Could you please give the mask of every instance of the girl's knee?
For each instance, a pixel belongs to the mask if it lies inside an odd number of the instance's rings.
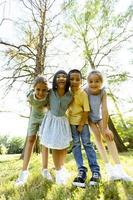
[[[36,136],[35,135],[33,136],[28,137],[28,142],[30,143],[34,143],[36,139]]]

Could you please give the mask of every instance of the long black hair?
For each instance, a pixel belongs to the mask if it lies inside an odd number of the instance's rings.
[[[57,85],[56,80],[59,74],[63,74],[66,75],[66,82],[65,93],[69,91],[69,84],[68,79],[68,75],[64,70],[60,70],[56,72],[53,78],[52,89],[55,91],[57,89]]]

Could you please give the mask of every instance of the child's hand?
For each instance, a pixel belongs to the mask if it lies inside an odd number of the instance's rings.
[[[111,130],[107,128],[108,129],[104,129],[104,134],[106,138],[110,141],[114,140],[114,136]]]
[[[80,134],[82,131],[83,127],[84,126],[80,125],[77,127],[77,130]]]

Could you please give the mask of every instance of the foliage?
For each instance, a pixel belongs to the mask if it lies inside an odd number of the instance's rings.
[[[120,119],[118,118],[120,117],[113,117],[113,121],[117,130],[118,130],[118,132],[122,139],[124,143],[128,148],[133,149],[133,117],[129,117],[125,119],[126,125],[128,127],[123,127]]]
[[[1,135],[0,138],[0,145],[3,144],[7,149],[8,147],[10,142],[10,138],[9,135]]]
[[[116,13],[116,7],[119,1],[109,0],[110,1],[98,0],[90,1],[86,0],[85,3],[80,4],[78,1],[68,1],[68,5],[66,12],[65,18],[65,22],[66,36],[70,36],[76,47],[81,49],[81,54],[85,61],[86,67],[88,66],[94,69],[100,66],[111,67],[107,65],[108,61],[107,57],[113,53],[113,52],[118,51],[123,43],[130,40],[133,36],[132,32],[130,32],[131,29],[130,24],[132,16],[132,5],[128,7],[126,11],[122,13],[120,12]]]
[[[116,98],[120,89],[120,84],[132,78],[127,71],[122,70],[122,67],[115,64],[114,60],[116,59],[119,51],[124,45],[129,44],[133,37],[132,26],[131,21],[133,8],[132,4],[123,12],[119,11],[115,11],[120,1],[111,0],[107,1],[101,0],[86,0],[79,4],[77,0],[72,0],[70,1],[66,1],[68,4],[64,18],[65,22],[64,27],[66,31],[65,36],[70,38],[78,51],[79,51],[84,63],[83,67],[81,69],[84,75],[90,69],[97,69],[101,71],[105,75],[106,73],[107,82],[110,90],[109,92],[114,106],[116,111],[124,125],[124,120],[119,108],[120,98]],[[119,63],[118,61],[115,63]]]
[[[74,178],[77,174],[75,161],[72,154],[67,154],[66,167],[70,172],[71,176],[66,186],[57,186],[55,183],[55,178],[53,182],[49,182],[42,178],[40,171],[41,171],[40,156],[34,155],[32,156],[31,163],[30,174],[29,179],[27,184],[23,187],[18,188],[14,186],[14,182],[18,176],[19,173],[22,166],[22,162],[19,158],[19,155],[12,155],[0,156],[0,170],[1,168],[0,175],[1,179],[0,180],[0,199],[3,200],[7,199],[16,200],[16,199],[23,200],[82,200],[118,200],[133,199],[133,195],[132,191],[133,183],[124,182],[120,181],[112,182],[107,182],[105,174],[105,168],[101,160],[98,155],[98,161],[101,167],[102,179],[101,183],[96,187],[88,187],[89,180],[91,175],[88,169],[88,175],[86,183],[86,189],[77,188],[72,186],[72,182]],[[121,162],[126,171],[133,177],[133,170],[132,166],[133,158],[133,152],[131,151],[120,155]],[[55,170],[53,167],[53,163],[51,155],[49,155],[49,168],[51,173],[54,178],[55,175]],[[85,161],[85,165],[88,166],[86,159]]]
[[[0,144],[0,154],[2,154],[2,155],[7,153],[8,150],[7,149],[4,144]]]
[[[51,44],[60,34],[60,22],[59,17],[62,12],[63,7],[57,5],[57,1],[47,0],[32,0],[34,1],[29,0],[25,1],[26,0],[22,0],[18,2],[18,6],[20,5],[19,9],[21,9],[20,16],[18,20],[15,24],[17,28],[17,36],[18,42],[16,42],[12,39],[8,39],[10,40],[6,42],[3,36],[0,37],[0,46],[5,47],[2,50],[6,63],[2,68],[4,72],[0,78],[0,81],[4,82],[6,87],[6,91],[9,92],[12,88],[16,82],[19,83],[21,82],[22,84],[31,83],[34,78],[38,75],[43,74],[48,65],[50,65],[47,59],[50,55],[50,60],[51,62],[51,57],[55,57],[53,56],[59,53],[54,47],[51,51]],[[5,4],[3,10],[6,8],[7,0],[2,3]],[[2,21],[5,21],[4,15]],[[55,6],[59,9],[54,9]],[[54,66],[50,66],[51,69]],[[3,26],[3,24],[0,25]],[[50,74],[51,77],[51,71]],[[57,19],[58,16],[58,21]]]
[[[8,153],[13,154],[21,153],[23,149],[24,141],[24,139],[20,137],[13,137],[10,141],[9,148],[8,149]]]

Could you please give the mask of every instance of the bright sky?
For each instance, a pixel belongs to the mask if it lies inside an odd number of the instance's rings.
[[[28,120],[20,117],[16,114],[6,113],[1,113],[0,111],[0,133],[4,134],[17,135],[26,135],[27,127]],[[7,4],[3,4],[4,0],[0,0],[0,24],[3,17],[10,19],[16,20],[17,22],[17,17],[22,17],[21,10],[21,8],[17,6],[21,4],[19,0],[6,0]],[[2,39],[3,38],[8,41],[8,40],[13,39],[15,42],[17,39],[18,32],[16,31],[16,27],[13,21],[9,20],[5,20],[0,27],[0,39],[2,35]],[[15,98],[14,99],[14,94],[10,96],[10,99],[7,99],[8,103],[7,102],[8,107],[6,107],[6,110],[13,110],[17,113],[17,110],[26,113],[27,117],[29,113],[29,110],[27,106],[23,106],[27,103],[25,98],[25,103],[20,104],[20,100]],[[118,56],[118,60],[121,60],[123,69],[127,68],[129,65],[129,70],[133,75],[133,68],[128,63],[129,60],[131,55],[127,52],[126,48],[123,48],[120,55]],[[81,60],[78,58],[73,53],[73,55],[69,60],[69,62],[66,58],[62,58],[64,59],[64,65],[66,61],[67,62],[69,67],[70,66],[81,66]],[[115,11],[124,11],[126,8],[131,2],[131,0],[121,0],[118,9]],[[70,47],[71,43],[72,42],[64,41],[63,45]],[[0,105],[0,109],[3,108],[3,104],[1,101]],[[0,60],[0,65],[2,65],[4,61]],[[59,46],[62,46],[61,42],[63,41],[60,41]],[[125,92],[128,92],[128,88],[127,88]],[[56,63],[60,65],[59,61]],[[84,0],[80,0],[81,3]]]

